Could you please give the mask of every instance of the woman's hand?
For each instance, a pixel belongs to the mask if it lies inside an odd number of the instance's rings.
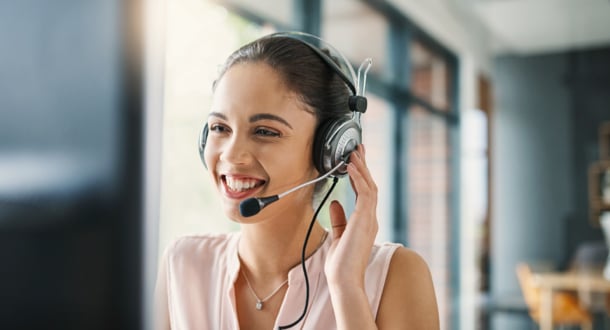
[[[355,209],[347,222],[344,210],[338,201],[333,201],[330,206],[330,212],[333,240],[325,266],[325,273],[331,290],[344,288],[349,290],[360,289],[364,290],[364,277],[371,251],[378,229],[376,213],[377,201],[377,187],[366,164],[364,145],[359,145],[355,151],[351,153],[347,171],[349,175],[351,184],[356,194],[356,200]]]
[[[347,222],[343,208],[337,201],[333,201],[330,206],[330,212],[333,240],[325,264],[325,272],[327,279],[332,303],[338,329],[376,329],[375,319],[369,305],[365,290],[364,279],[373,244],[378,230],[378,225],[376,216],[377,196],[377,188],[366,165],[364,146],[360,144],[355,151],[351,153],[347,170],[353,188],[356,194],[356,203],[354,211]]]
[[[392,257],[377,313],[374,317],[369,304],[364,285],[365,273],[378,228],[376,215],[377,195],[377,188],[366,165],[364,148],[361,144],[351,155],[348,172],[352,186],[357,195],[355,208],[348,222],[340,204],[334,200],[330,207],[333,241],[325,265],[325,272],[328,282],[331,299],[338,329],[375,329],[379,328],[398,329],[439,329],[438,310],[431,275],[425,262],[419,255],[405,248],[398,248]]]

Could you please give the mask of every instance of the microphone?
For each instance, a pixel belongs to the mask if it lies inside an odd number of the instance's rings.
[[[323,175],[313,180],[306,182],[283,193],[266,197],[262,197],[258,198],[254,197],[245,200],[240,203],[240,212],[243,217],[248,217],[253,216],[259,213],[262,209],[270,204],[275,202],[287,195],[295,191],[317,182],[322,180],[329,176],[342,166],[346,164],[345,161],[341,161],[338,165]]]

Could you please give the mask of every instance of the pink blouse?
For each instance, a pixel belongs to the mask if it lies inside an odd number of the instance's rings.
[[[168,310],[171,329],[239,329],[234,290],[234,284],[239,274],[240,264],[237,250],[240,233],[229,233],[182,237],[173,243],[166,251],[166,280],[167,306],[160,306]],[[308,311],[305,317],[294,329],[336,329],[336,323],[324,270],[325,259],[331,243],[331,234],[324,243],[306,262],[310,284],[310,295]],[[371,254],[365,276],[365,288],[372,313],[376,317],[391,257],[400,244],[387,243],[382,245],[374,245]],[[288,287],[273,329],[292,323],[301,315],[304,301],[305,283],[300,264],[289,271],[288,280]]]

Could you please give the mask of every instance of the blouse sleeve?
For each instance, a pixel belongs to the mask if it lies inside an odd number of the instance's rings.
[[[169,256],[169,247],[164,253],[162,258],[161,258],[157,276],[154,299],[154,323],[153,330],[166,330],[171,329],[169,313],[168,288],[168,274],[167,260]]]

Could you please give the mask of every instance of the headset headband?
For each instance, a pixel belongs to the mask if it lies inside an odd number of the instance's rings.
[[[350,63],[345,56],[331,45],[320,38],[314,35],[302,32],[293,31],[291,32],[280,32],[274,33],[268,36],[269,38],[278,37],[285,37],[299,40],[308,46],[328,65],[332,68],[347,85],[354,95],[358,95],[358,92],[355,85],[356,77],[355,73]],[[337,64],[331,57],[337,57],[341,64]],[[328,49],[330,56],[322,51],[321,49]]]
[[[348,101],[349,108],[359,116],[359,113],[365,113],[367,106],[367,102],[364,95],[366,84],[366,75],[372,64],[372,60],[368,58],[363,61],[358,70],[357,76],[351,64],[343,54],[331,45],[319,37],[303,32],[292,31],[290,32],[278,32],[267,36],[267,38],[280,37],[285,37],[298,40],[309,47],[313,51],[333,70],[348,87],[352,93]],[[360,80],[363,67],[364,72],[362,84]],[[329,54],[326,54],[322,49],[328,50]],[[338,58],[337,62],[332,58]]]

